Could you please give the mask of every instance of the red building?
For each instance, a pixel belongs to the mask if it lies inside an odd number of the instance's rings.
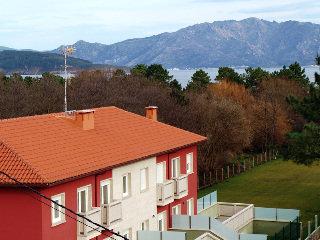
[[[205,140],[204,137],[167,125],[157,121],[157,107],[146,108],[146,118],[114,107],[98,108],[97,109],[10,119],[0,121],[0,171],[37,190],[55,202],[67,207],[91,220],[130,238],[135,240],[137,230],[165,230],[171,226],[171,214],[194,214],[196,210],[197,190],[197,144]],[[94,225],[72,214],[52,202],[47,200],[0,174],[0,239],[21,239],[44,240],[108,239],[108,232],[103,232]]]

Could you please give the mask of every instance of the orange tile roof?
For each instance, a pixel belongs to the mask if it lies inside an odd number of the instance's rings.
[[[10,119],[0,121],[0,170],[12,176],[25,183],[32,184],[48,184],[91,174],[95,172],[167,152],[204,141],[206,138],[196,134],[155,121],[146,118],[114,107],[95,108],[95,127],[91,130],[85,130],[67,121],[60,113]],[[1,176],[0,184],[5,181]]]

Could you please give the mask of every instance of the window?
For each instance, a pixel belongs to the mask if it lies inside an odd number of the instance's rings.
[[[161,231],[165,231],[166,229],[166,213],[165,211],[163,212],[158,214],[157,219],[158,217],[158,230]]]
[[[190,153],[186,155],[186,173],[189,174],[193,172],[193,153]]]
[[[181,211],[181,205],[179,204],[173,207],[172,208],[172,215],[180,215]]]
[[[171,174],[172,172],[172,178],[176,178],[179,177],[180,173],[180,159],[179,157],[177,158],[172,159],[172,169]]]
[[[187,215],[194,215],[194,202],[192,197],[191,199],[187,200]]]
[[[149,230],[149,220],[147,220],[141,223],[141,229],[142,231]]]
[[[65,221],[65,209],[57,205],[58,204],[65,206],[65,194],[63,193],[61,194],[59,194],[52,197],[51,200],[55,202],[53,203],[52,201],[51,215],[52,225],[55,226]]]
[[[140,172],[140,190],[143,191],[147,189],[148,187],[148,168],[143,168],[145,169],[141,169]]]
[[[162,163],[158,163],[157,166],[157,183],[159,184],[163,183],[166,178],[166,162],[160,162]]]
[[[123,176],[122,180],[123,192],[123,197],[125,197],[129,196],[130,192],[130,175],[129,173],[124,175]]]
[[[91,188],[90,186],[86,186],[78,189],[77,193],[78,203],[78,208],[77,208],[79,213],[87,213],[85,212],[89,211],[89,200],[90,202],[89,195],[89,190],[91,190]]]
[[[100,190],[101,196],[101,205],[106,204],[104,205],[110,204],[111,200],[111,181],[109,180],[103,180],[105,181],[101,181],[100,186],[101,186]]]

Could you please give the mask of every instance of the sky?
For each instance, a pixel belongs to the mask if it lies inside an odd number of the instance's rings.
[[[255,17],[271,21],[282,21],[293,20],[316,23],[320,24],[320,0],[314,0],[195,0],[76,0],[0,0],[0,46],[10,47],[20,49],[50,50],[65,44],[72,44],[79,40],[109,44],[132,38],[149,36],[165,32],[172,32],[184,27],[204,22],[210,22],[224,20],[239,20],[251,17]]]

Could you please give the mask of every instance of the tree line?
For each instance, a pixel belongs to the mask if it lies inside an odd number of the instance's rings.
[[[315,83],[310,83],[299,63],[295,63],[277,72],[269,73],[260,68],[248,68],[245,74],[238,74],[231,68],[220,68],[216,81],[212,82],[208,74],[202,70],[196,70],[185,89],[160,64],[153,64],[149,66],[141,64],[132,68],[129,74],[120,69],[115,71],[87,70],[78,73],[68,81],[68,101],[69,109],[81,109],[108,106],[116,106],[144,116],[144,107],[150,105],[157,105],[159,109],[159,120],[172,125],[207,136],[208,140],[199,147],[199,171],[204,171],[221,166],[235,159],[239,154],[260,152],[275,147],[280,148],[294,159],[296,148],[294,144],[301,144],[301,138],[309,135],[305,133],[313,123],[318,127],[319,119],[315,122],[316,114],[306,109],[312,109],[314,98],[320,96],[318,76]],[[39,78],[23,78],[17,74],[7,77],[0,73],[0,119],[63,111],[64,91],[64,80],[60,77],[46,72]],[[320,110],[314,108],[315,112]]]

